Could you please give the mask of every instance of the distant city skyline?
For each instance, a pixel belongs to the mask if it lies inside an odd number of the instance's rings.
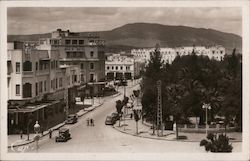
[[[8,8],[7,16],[8,32],[9,35],[20,35],[35,34],[48,33],[60,28],[64,30],[70,30],[74,32],[97,31],[104,31],[111,30],[129,23],[135,23],[139,22],[148,23],[156,23],[165,25],[188,26],[198,28],[208,28],[218,30],[224,32],[236,34],[242,36],[242,15],[241,8],[233,7],[220,7],[186,8],[174,7],[170,8],[162,7],[143,8],[127,7],[93,7],[67,8],[45,7],[14,7],[12,8]]]

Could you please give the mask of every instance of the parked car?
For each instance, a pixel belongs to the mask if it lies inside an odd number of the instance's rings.
[[[55,139],[56,142],[65,142],[69,140],[70,138],[71,140],[71,136],[69,132],[69,129],[65,128],[61,128],[63,129],[59,129],[59,137],[58,135]]]
[[[67,124],[72,124],[76,123],[78,119],[78,115],[76,114],[72,114],[68,115],[68,116],[65,122]]]
[[[110,116],[107,116],[105,121],[105,125],[114,125],[116,121],[115,120],[115,119]]]
[[[119,114],[115,112],[111,114],[111,116],[115,121],[119,120]]]

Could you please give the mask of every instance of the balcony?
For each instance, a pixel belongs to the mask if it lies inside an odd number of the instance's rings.
[[[33,77],[34,73],[33,71],[23,71],[23,77]]]

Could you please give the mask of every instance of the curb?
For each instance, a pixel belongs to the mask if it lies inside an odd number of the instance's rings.
[[[12,146],[10,145],[9,144],[7,148],[16,147],[23,146],[34,142],[36,141],[32,139],[33,140],[31,140],[28,142],[15,145]],[[52,128],[52,131],[57,130],[65,125],[65,123],[61,123],[63,124],[55,128]],[[40,137],[41,138],[49,134],[49,132],[45,132],[47,133],[43,133],[45,134]]]
[[[7,148],[16,147],[22,146],[33,143],[34,142],[35,142],[33,139],[28,142],[15,145],[12,146],[10,145],[9,144]],[[87,111],[81,115],[78,116],[81,117],[86,114],[96,109],[96,108],[101,106],[102,104],[103,106],[103,101],[102,103],[96,106],[94,106],[96,107],[92,109],[88,111]],[[62,124],[62,125],[59,126],[55,128],[52,128],[52,131],[57,130],[65,125],[64,121]],[[45,132],[47,133],[43,133],[45,134],[41,136],[41,138],[49,134],[49,132]]]
[[[155,138],[146,136],[142,136],[126,132],[119,129],[114,126],[113,127],[114,129],[122,133],[133,136],[143,138],[151,139],[158,140],[171,141],[186,142],[191,142],[196,143],[194,142],[199,143],[200,141],[185,140],[181,140],[171,139],[164,138],[166,139],[160,138]],[[243,142],[241,141],[234,141],[232,140],[230,141],[235,143],[238,142]],[[173,133],[167,135],[167,136],[172,134]]]

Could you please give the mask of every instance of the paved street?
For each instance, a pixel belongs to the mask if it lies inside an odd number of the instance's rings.
[[[105,120],[107,115],[109,115],[116,110],[115,105],[115,101],[123,98],[123,94],[119,96],[114,98],[112,96],[106,99],[103,105],[97,108],[92,112],[85,115],[79,119],[78,123],[71,125],[66,125],[67,128],[69,126],[72,139],[67,142],[63,143],[55,143],[55,137],[58,133],[57,131],[53,133],[53,139],[48,139],[48,135],[39,142],[39,152],[53,153],[60,152],[73,152],[78,153],[85,152],[83,153],[94,152],[117,152],[121,153],[126,152],[132,153],[165,152],[198,152],[205,153],[204,148],[199,146],[199,143],[195,142],[186,142],[166,141],[135,137],[127,134],[122,133],[118,131],[111,126],[105,125]],[[95,127],[86,126],[86,118],[93,118],[95,121]],[[25,152],[36,152],[35,147],[35,143],[29,144],[29,149]],[[138,88],[138,85],[132,88],[130,87],[127,88],[126,93],[128,95],[132,94],[133,89]],[[123,93],[123,89],[124,88],[120,87],[119,91]],[[235,146],[241,146],[241,143],[236,143]]]

